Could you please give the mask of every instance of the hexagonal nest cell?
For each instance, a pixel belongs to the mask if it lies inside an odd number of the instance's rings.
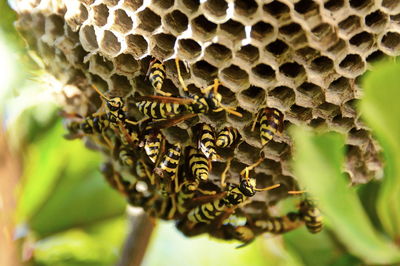
[[[348,135],[349,149],[345,168],[354,183],[365,183],[377,174],[378,149],[368,130],[360,121],[354,105],[361,92],[356,80],[365,72],[370,63],[386,55],[396,56],[400,54],[399,1],[329,0],[325,1],[245,0],[226,1],[222,0],[181,0],[155,1],[127,0],[123,1],[101,0],[94,1],[60,0],[57,5],[35,5],[30,9],[23,9],[25,4],[17,5],[19,16],[17,26],[29,44],[42,57],[48,71],[66,82],[66,85],[76,86],[81,93],[79,100],[66,97],[64,104],[65,109],[85,117],[101,105],[101,100],[91,87],[91,83],[104,91],[107,97],[122,96],[128,107],[128,118],[136,120],[143,117],[138,106],[139,96],[153,96],[155,79],[164,76],[161,90],[181,99],[201,97],[204,91],[220,92],[222,105],[220,111],[188,116],[159,131],[166,140],[166,149],[170,149],[181,138],[183,154],[176,180],[187,178],[193,181],[193,175],[189,170],[189,146],[198,147],[201,129],[205,124],[211,127],[210,135],[216,137],[225,132],[239,136],[229,147],[217,147],[218,159],[210,163],[212,167],[209,183],[201,181],[199,185],[202,190],[226,191],[227,187],[221,184],[220,177],[223,172],[229,183],[239,184],[240,172],[246,167],[255,162],[264,154],[265,160],[250,173],[257,174],[261,186],[273,181],[282,184],[281,188],[257,194],[253,203],[237,208],[237,212],[259,218],[250,207],[262,205],[266,211],[269,205],[287,197],[287,190],[298,186],[289,166],[293,144],[287,133],[278,134],[263,148],[261,144],[259,115],[273,107],[284,115],[281,123],[286,127],[293,123],[342,132]],[[165,219],[180,220],[178,227],[186,234],[206,232],[221,237],[225,231],[212,231],[208,224],[196,225],[190,233],[187,226],[187,211],[168,215],[160,212],[169,199],[160,196],[159,175],[155,174],[158,179],[154,181],[145,180],[149,189],[147,194],[139,191],[131,184],[129,191],[123,191],[131,204],[140,205],[152,215]],[[160,165],[156,166],[143,152],[132,151],[118,155],[116,151],[107,152],[108,148],[104,142],[99,149],[104,150],[114,174],[105,178],[117,189],[116,177],[128,175],[137,180],[148,173],[160,173]],[[124,139],[114,135],[116,130],[103,133],[114,142],[115,150],[124,151]],[[182,80],[178,80],[175,58],[179,58]],[[141,139],[137,149],[141,150],[145,142],[153,140],[156,133],[147,139]],[[136,165],[125,165],[130,161],[123,156],[131,156]],[[91,141],[102,143],[101,138],[92,136]],[[165,72],[161,69],[157,62],[164,62]],[[181,82],[187,85],[189,92],[185,92]],[[147,195],[156,195],[152,202]],[[24,4],[30,0],[15,0]],[[218,90],[211,85],[219,83]],[[196,190],[192,196],[201,196]],[[253,228],[257,234],[263,231]]]

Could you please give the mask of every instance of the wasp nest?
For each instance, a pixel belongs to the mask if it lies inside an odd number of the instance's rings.
[[[205,189],[219,193],[227,190],[220,184],[221,174],[225,174],[228,183],[239,184],[240,172],[259,161],[261,153],[265,159],[249,173],[257,182],[257,188],[279,183],[281,187],[265,192],[258,192],[246,206],[236,209],[236,218],[249,217],[255,220],[268,216],[268,206],[287,196],[287,191],[298,188],[289,163],[293,147],[290,137],[284,132],[263,146],[260,141],[259,126],[252,130],[257,114],[265,108],[274,108],[283,114],[285,128],[292,124],[326,128],[347,134],[347,160],[345,169],[353,183],[363,183],[373,178],[381,168],[377,147],[368,129],[360,120],[354,104],[363,94],[357,81],[373,61],[385,55],[398,55],[400,51],[400,2],[395,0],[374,1],[370,0],[263,0],[79,0],[17,0],[16,7],[19,17],[17,26],[29,44],[44,60],[47,70],[67,85],[77,88],[76,93],[65,92],[65,113],[74,113],[83,118],[104,109],[101,98],[91,85],[95,85],[110,97],[122,97],[127,103],[128,116],[140,119],[140,113],[135,106],[138,96],[154,95],[154,90],[145,76],[154,57],[164,63],[166,74],[162,90],[176,97],[186,95],[177,77],[175,58],[179,58],[183,77],[190,93],[200,95],[200,89],[209,86],[217,77],[221,84],[217,90],[222,96],[222,104],[236,110],[242,117],[224,112],[212,112],[198,115],[182,123],[161,129],[168,145],[181,143],[183,153],[177,180],[188,173],[188,146],[197,147],[199,125],[209,125],[216,133],[226,127],[236,129],[241,137],[230,148],[218,149],[218,160],[213,161]],[[121,143],[113,137],[121,128],[114,128],[108,137],[112,143],[112,151],[103,143],[98,145],[109,159],[103,170],[111,184],[118,189],[137,180],[140,171],[133,161],[144,161],[144,166],[149,168],[147,174],[156,175],[159,169],[140,152],[132,152],[132,167],[123,165],[115,151]],[[171,205],[182,207],[167,196],[150,190],[156,181],[146,181],[141,189],[131,188],[130,203],[144,206],[151,213],[169,210]],[[168,217],[180,220],[180,229],[190,235],[185,225],[186,213],[178,211]],[[202,226],[197,232],[208,231],[218,237],[229,238],[231,227],[222,232]],[[292,214],[280,218],[294,223]],[[143,140],[139,140],[136,150],[143,150]],[[241,227],[239,235],[251,234]],[[122,176],[122,183],[115,180],[115,174]]]

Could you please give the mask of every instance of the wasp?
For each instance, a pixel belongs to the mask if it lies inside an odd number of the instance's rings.
[[[253,221],[254,226],[256,227],[264,233],[267,232],[275,234],[281,234],[295,229],[299,227],[302,223],[300,216],[299,214],[294,212],[290,212],[283,216],[274,217],[270,217]]]
[[[205,123],[201,125],[200,134],[198,144],[199,148],[203,153],[203,154],[212,161],[216,161],[218,157],[217,152],[215,146],[215,138],[213,130],[211,126]]]
[[[252,131],[254,130],[255,126],[255,125],[258,120],[259,115],[261,114],[260,125],[260,134],[261,142],[262,146],[265,146],[268,142],[274,138],[274,136],[283,131],[284,121],[284,116],[282,112],[275,108],[264,108],[259,114],[254,122],[252,127]]]
[[[323,219],[319,209],[309,200],[302,200],[300,204],[299,211],[300,216],[301,218],[304,222],[309,232],[314,233],[319,233],[323,228]]]
[[[196,149],[190,146],[188,156],[189,163],[189,167],[191,170],[192,174],[195,178],[197,180],[207,180],[208,178],[210,167],[210,163],[206,156],[204,155]]]
[[[161,94],[165,96],[171,96],[171,94],[169,93],[163,92],[162,89],[163,84],[166,74],[164,65],[158,60],[157,59],[153,59],[150,63],[150,64],[147,75],[153,88],[154,88],[155,92]]]
[[[179,187],[178,180],[178,172],[179,164],[181,157],[182,150],[181,144],[178,143],[170,145],[170,146],[162,157],[160,162],[157,168],[153,169],[164,181],[162,185],[164,185],[169,181],[175,181],[175,191],[177,191]],[[165,173],[169,177],[168,181],[164,179]],[[164,191],[164,187],[160,190]]]
[[[122,145],[119,150],[119,158],[123,164],[129,166],[133,166],[134,162],[134,156],[135,158],[133,151],[127,146]]]
[[[153,163],[156,163],[156,161],[159,155],[162,150],[164,137],[161,132],[158,131],[154,129],[150,126],[147,126],[143,132],[144,144],[145,153]]]
[[[217,147],[225,148],[229,147],[238,139],[239,135],[238,130],[234,128],[230,127],[225,127],[219,132],[217,136],[216,143],[215,143]]]
[[[149,118],[156,119],[169,119],[181,115],[206,113],[210,111],[219,112],[224,110],[236,116],[242,117],[242,114],[234,110],[230,107],[225,106],[221,103],[222,95],[218,93],[219,82],[218,79],[214,79],[214,84],[203,89],[201,89],[202,97],[188,93],[188,89],[184,83],[180,70],[178,58],[176,61],[178,78],[185,93],[188,95],[184,97],[151,96],[145,96],[137,97],[136,105],[141,113]],[[181,120],[176,121],[172,121],[171,124],[180,122]],[[182,120],[193,117],[189,115]]]
[[[256,188],[256,180],[253,178],[249,178],[249,172],[254,168],[258,166],[265,158],[260,158],[257,162],[253,164],[248,166],[242,170],[240,174],[242,178],[239,185],[231,184],[228,187],[227,191],[223,192],[222,197],[220,197],[211,202],[206,203],[198,206],[194,208],[188,213],[187,217],[190,222],[195,223],[210,223],[214,221],[216,217],[217,217],[224,213],[228,213],[238,206],[243,203],[249,198],[254,196],[257,191],[265,191],[273,189],[280,186],[280,184],[277,184],[261,189]]]
[[[91,136],[96,134],[100,134],[103,138],[109,148],[112,149],[113,145],[111,141],[107,136],[106,131],[110,128],[110,124],[105,114],[101,115],[90,115],[84,118],[77,114],[68,114],[64,112],[61,112],[61,115],[67,118],[78,118],[82,121],[73,121],[75,120],[69,121],[66,125],[66,127],[69,132],[65,137],[68,139],[72,139],[78,137],[82,137],[86,135]]]

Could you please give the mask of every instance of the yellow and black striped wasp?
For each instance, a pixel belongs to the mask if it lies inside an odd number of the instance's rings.
[[[237,129],[230,127],[226,127],[219,131],[215,143],[217,147],[226,148],[231,146],[239,137],[239,133]]]
[[[261,142],[262,146],[265,146],[268,142],[274,138],[274,136],[283,131],[284,121],[284,116],[282,112],[275,108],[264,108],[259,114],[254,122],[252,127],[252,131],[253,131],[260,115],[261,115],[260,124],[260,134]]]
[[[190,222],[194,223],[206,223],[208,224],[212,222],[218,217],[224,213],[229,215],[234,209],[243,203],[249,198],[254,196],[257,191],[265,191],[270,190],[276,188],[280,186],[280,184],[277,184],[261,189],[256,188],[256,180],[253,178],[249,178],[249,172],[260,164],[265,158],[260,158],[257,162],[244,168],[240,174],[242,178],[239,185],[231,184],[228,186],[227,190],[214,200],[210,202],[202,204],[194,208],[188,213],[187,218]]]
[[[198,146],[199,148],[206,157],[212,161],[214,161],[218,159],[218,155],[215,146],[215,139],[214,132],[211,126],[207,124],[203,123],[201,126],[200,131],[198,142]]]
[[[221,103],[222,95],[218,93],[219,82],[218,79],[214,79],[214,84],[203,89],[201,91],[204,96],[199,96],[188,93],[188,89],[184,83],[180,70],[178,58],[176,61],[178,77],[184,92],[188,94],[184,97],[151,96],[141,96],[137,97],[136,105],[141,113],[145,116],[152,119],[173,119],[162,123],[163,127],[171,126],[191,117],[202,113],[206,113],[210,111],[219,112],[224,110],[236,116],[242,117],[242,114],[234,110],[230,107],[225,106]],[[180,118],[176,120],[173,118],[179,118]]]
[[[155,59],[153,59],[150,63],[148,71],[146,76],[148,76],[150,82],[156,93],[160,94],[164,96],[171,96],[171,94],[163,91],[162,90],[163,83],[166,76],[165,68],[163,64],[159,60]]]

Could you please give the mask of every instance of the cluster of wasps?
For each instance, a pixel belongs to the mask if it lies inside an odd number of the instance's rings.
[[[162,133],[162,129],[174,126],[186,120],[202,114],[225,111],[235,116],[242,117],[241,113],[221,103],[222,95],[218,92],[219,80],[215,79],[213,84],[201,90],[201,96],[189,93],[181,75],[179,60],[175,60],[179,82],[185,95],[175,96],[162,90],[166,72],[163,64],[156,59],[151,61],[147,76],[156,94],[135,97],[135,105],[141,116],[139,120],[129,115],[128,105],[122,97],[108,97],[97,88],[92,88],[99,94],[103,103],[98,112],[84,117],[74,114],[63,114],[67,119],[68,138],[89,136],[109,153],[110,160],[102,165],[102,173],[111,186],[125,195],[131,205],[141,207],[154,217],[169,220],[177,220],[177,227],[188,237],[207,232],[216,237],[224,239],[236,239],[246,244],[251,242],[257,235],[267,232],[279,234],[292,230],[303,224],[313,233],[319,232],[322,228],[321,216],[319,211],[311,201],[305,198],[301,202],[297,212],[291,212],[281,217],[263,216],[253,216],[244,212],[241,207],[250,202],[252,197],[258,192],[278,188],[280,183],[264,188],[256,188],[256,179],[251,177],[251,171],[264,161],[264,156],[261,152],[259,160],[240,171],[240,184],[225,183],[232,158],[224,159],[217,153],[218,149],[226,149],[240,142],[242,138],[236,128],[226,127],[217,132],[210,125],[203,123],[196,126],[196,135],[193,141],[196,145],[184,147],[181,143],[169,143]],[[279,110],[272,108],[265,108],[258,115],[253,124],[252,131],[259,122],[261,145],[265,146],[276,135],[282,132],[284,116]],[[209,175],[213,161],[226,161],[226,166],[221,175],[221,185],[219,186],[209,180]]]

